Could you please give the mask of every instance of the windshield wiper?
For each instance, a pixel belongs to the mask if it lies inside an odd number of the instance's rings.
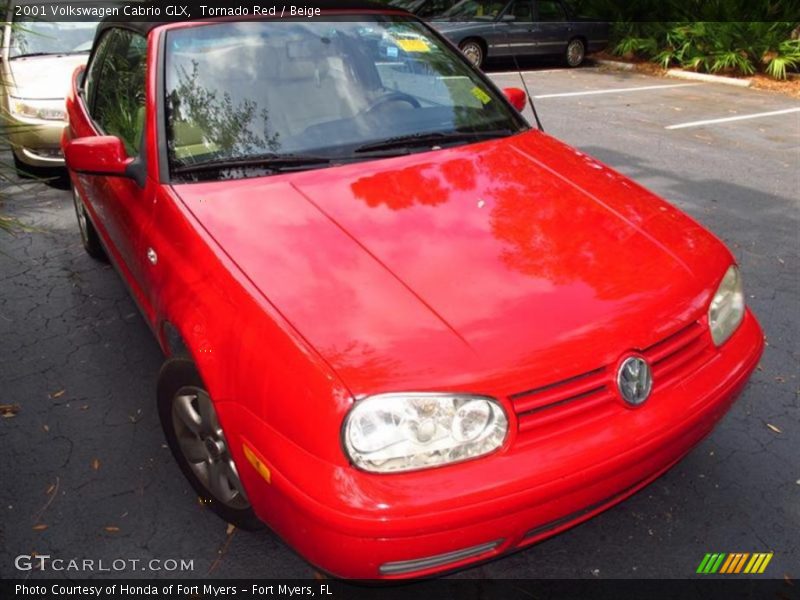
[[[237,158],[222,158],[181,165],[172,168],[172,173],[181,174],[229,169],[259,167],[274,171],[303,170],[317,166],[334,165],[367,160],[375,158],[388,158],[408,154],[408,152],[399,151],[379,152],[372,152],[368,155],[350,156],[335,156],[327,157],[323,156],[292,154],[263,154]]]
[[[223,158],[204,161],[192,164],[181,165],[173,168],[174,173],[179,174],[217,170],[253,167],[261,167],[275,171],[288,170],[329,164],[335,160],[334,158],[308,155],[288,154],[264,154],[237,158]]]
[[[361,153],[398,148],[406,148],[424,146],[433,146],[464,141],[475,141],[512,135],[514,131],[507,129],[467,132],[437,132],[419,133],[388,138],[378,142],[370,143],[360,146],[353,151],[356,153]]]

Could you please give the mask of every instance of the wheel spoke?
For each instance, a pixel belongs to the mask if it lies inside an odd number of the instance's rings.
[[[239,477],[234,464],[231,459],[226,459],[224,463],[225,472],[228,480],[235,491],[244,496],[244,491]]]
[[[176,396],[173,403],[173,408],[175,416],[179,419],[182,424],[193,433],[199,435],[203,429],[201,415],[195,408],[193,402],[198,396],[186,394]]]
[[[178,440],[182,451],[188,462],[194,464],[198,464],[204,461],[208,457],[208,453],[202,441],[197,436],[190,432],[188,432],[183,435],[178,435]]]
[[[212,402],[209,396],[204,393],[200,393],[197,397],[201,428],[203,433],[208,434],[216,434],[220,428]]]
[[[235,489],[232,489],[228,478],[228,471],[225,465],[226,461],[212,461],[208,463],[208,482],[209,488],[216,499],[226,504],[230,503],[237,493]]]

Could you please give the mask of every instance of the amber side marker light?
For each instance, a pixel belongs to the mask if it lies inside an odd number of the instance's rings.
[[[261,459],[256,455],[254,451],[249,448],[246,443],[242,445],[245,456],[249,462],[268,484],[271,484],[271,471]]]

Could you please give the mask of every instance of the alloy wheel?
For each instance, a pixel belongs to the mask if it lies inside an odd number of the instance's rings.
[[[235,509],[246,509],[250,506],[243,489],[237,470],[230,454],[228,445],[216,415],[212,401],[205,390],[195,387],[183,387],[174,395],[172,405],[172,423],[180,450],[194,474],[214,499],[228,507]]]
[[[480,68],[483,61],[483,51],[479,44],[475,42],[466,42],[461,48],[462,52],[469,62],[476,67]]]
[[[566,53],[567,62],[570,67],[577,67],[583,62],[585,55],[585,50],[584,43],[579,39],[572,39],[568,45]]]
[[[86,210],[77,190],[73,187],[72,189],[74,206],[77,219],[79,225],[80,237],[85,247],[88,243],[88,226]]]

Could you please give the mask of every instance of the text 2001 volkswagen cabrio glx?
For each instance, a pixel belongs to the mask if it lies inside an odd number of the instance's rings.
[[[93,257],[106,254],[125,280],[168,358],[159,376],[157,402],[168,442],[186,478],[223,518],[243,528],[267,523],[314,565],[337,576],[364,578],[411,577],[452,569],[524,547],[563,530],[621,501],[666,471],[708,433],[742,390],[762,351],[762,332],[744,303],[740,273],[730,252],[709,232],[670,205],[597,161],[528,126],[518,112],[526,99],[519,89],[501,93],[454,48],[419,20],[396,10],[370,7],[327,11],[315,19],[100,24],[88,67],[76,73],[63,142],[84,246]]]

